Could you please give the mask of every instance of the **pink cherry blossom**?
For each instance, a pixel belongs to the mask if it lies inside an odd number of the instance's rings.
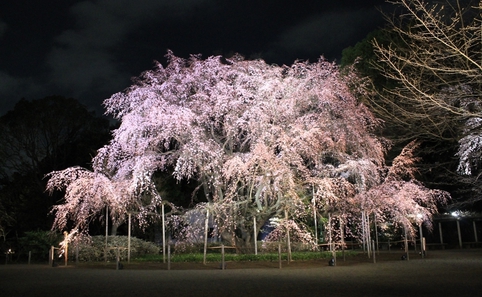
[[[168,66],[157,63],[155,69],[144,72],[127,90],[113,95],[104,102],[106,113],[120,120],[120,127],[114,131],[112,140],[100,150],[93,160],[93,172],[77,168],[51,173],[48,190],[66,190],[65,204],[56,206],[56,227],[65,227],[70,219],[81,227],[108,205],[119,218],[124,212],[142,209],[154,211],[161,201],[152,177],[155,172],[172,170],[175,179],[197,182],[207,201],[187,213],[196,212],[198,220],[210,212],[216,233],[237,246],[246,245],[253,241],[254,219],[258,230],[272,217],[284,218],[283,227],[303,231],[302,220],[312,215],[310,199],[320,215],[329,213],[346,224],[364,212],[368,214],[378,213],[380,218],[392,219],[406,225],[409,215],[420,210],[426,217],[433,212],[438,195],[410,179],[410,156],[401,155],[388,170],[383,158],[389,146],[386,140],[375,136],[375,129],[381,124],[355,96],[361,92],[364,81],[351,72],[342,75],[337,66],[322,59],[314,63],[296,61],[292,66],[270,65],[261,60],[248,61],[237,55],[228,59],[218,56],[201,59],[199,55],[183,60],[168,51]],[[173,216],[170,222],[174,229],[182,230],[183,238],[195,238],[203,223],[186,226],[187,217]],[[300,234],[298,238],[308,241],[313,237]]]

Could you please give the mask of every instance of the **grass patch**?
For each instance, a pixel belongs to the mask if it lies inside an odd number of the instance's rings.
[[[244,261],[278,261],[279,253],[261,253],[257,255],[251,254],[241,254],[225,253],[225,261],[243,262]],[[331,252],[292,252],[292,259],[296,261],[304,261],[324,259],[328,259],[332,257]],[[194,262],[203,263],[203,253],[186,253],[184,254],[171,254],[171,262],[176,262],[180,263],[185,262]],[[142,263],[143,262],[163,262],[163,255],[151,255],[153,254],[136,257],[133,261]],[[207,253],[206,258],[206,262],[220,262],[222,257],[221,252],[217,253]],[[355,252],[345,251],[345,256],[348,256],[356,254]],[[282,253],[282,260],[287,260],[287,253]],[[342,257],[342,253],[337,251],[337,257]]]

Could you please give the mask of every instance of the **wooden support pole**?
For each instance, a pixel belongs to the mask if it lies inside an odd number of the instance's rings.
[[[337,260],[336,249],[334,241],[332,244],[332,249],[331,247],[332,253],[332,257],[334,261],[334,266],[336,266]]]
[[[75,261],[76,265],[78,265],[79,259],[79,245],[77,241],[75,248]]]
[[[64,238],[63,244],[64,246],[64,266],[67,266],[68,264],[68,253],[69,237],[69,233],[66,231],[63,232]]]
[[[369,214],[365,214],[366,232],[367,240],[366,238],[367,246],[367,252],[369,258],[371,255],[372,246],[371,243],[371,233],[370,222],[370,218]]]
[[[344,223],[342,219],[345,216],[341,217],[340,218],[340,230],[341,244],[343,260],[343,261],[347,260],[345,258],[345,247],[344,230]]]
[[[52,267],[54,266],[54,246],[51,246],[51,248],[49,254],[49,266]]]
[[[462,238],[461,236],[460,223],[458,219],[456,221],[457,226],[458,238],[459,242],[459,246],[462,250],[463,247]]]
[[[373,262],[374,263],[376,263],[376,255],[375,242],[373,239],[371,242],[372,246]]]
[[[279,243],[278,248],[278,255],[279,265],[279,269],[283,268],[282,267],[282,263],[281,248],[281,243]]]
[[[314,186],[312,186],[312,195],[313,213],[314,220],[315,234],[315,242],[317,246],[318,244],[318,230],[317,215],[316,210],[315,195]]]
[[[222,244],[221,248],[222,258],[221,269],[224,270],[225,270],[226,266],[225,268],[225,253],[224,244]]]
[[[424,250],[423,237],[422,223],[419,224],[419,229],[420,245],[420,253],[422,258],[426,257],[425,256]]]
[[[331,218],[331,213],[328,213],[328,239],[329,243],[328,241],[330,251],[333,252],[332,239],[332,232],[331,227],[332,229]]]
[[[443,234],[441,222],[438,222],[439,231],[440,243],[442,247],[442,249],[444,249]]]
[[[167,250],[168,256],[168,270],[172,269],[171,268],[171,251],[170,244],[168,244],[167,248],[168,252]]]
[[[257,227],[256,216],[254,216],[253,219],[253,235],[254,241],[255,255],[259,254],[258,253],[257,244]]]
[[[362,238],[363,252],[367,251],[366,250],[366,230],[365,217],[365,213],[366,212],[362,211],[361,226],[362,224]]]
[[[108,221],[109,213],[108,206],[106,206],[106,218],[105,241],[105,245],[104,256],[106,263],[107,261],[107,255],[108,249],[107,251],[108,241]]]
[[[206,212],[205,224],[204,244],[204,251],[203,260],[203,264],[206,265],[207,248],[208,230],[209,224],[208,226],[209,214],[209,209],[207,209]]]
[[[405,235],[404,240],[405,250],[406,260],[409,260],[409,256],[408,243],[407,232],[406,227],[404,227],[404,231]]]
[[[119,247],[117,247],[116,250],[116,270],[119,270],[120,268],[120,256]]]
[[[131,249],[131,213],[128,213],[128,247],[127,262],[130,263]]]
[[[166,241],[165,224],[165,212],[164,205],[163,203],[161,207],[162,215],[162,236],[163,248],[162,253],[163,251],[163,263],[167,262],[166,261],[165,253],[166,251]]]
[[[68,266],[68,242],[65,243],[64,259],[64,266]]]
[[[476,224],[475,220],[471,222],[473,223],[474,237],[475,243],[478,243],[478,239],[477,232]]]
[[[424,236],[422,239],[422,253],[423,257],[426,257],[427,256],[426,245],[426,239]]]
[[[379,252],[379,240],[378,236],[377,225],[376,214],[374,214],[374,225],[375,241],[375,247],[378,254]]]
[[[288,259],[288,265],[292,260],[291,248],[290,233],[289,226],[286,227],[287,237],[287,241]],[[289,211],[285,210],[285,217],[287,223],[288,221],[288,212]]]

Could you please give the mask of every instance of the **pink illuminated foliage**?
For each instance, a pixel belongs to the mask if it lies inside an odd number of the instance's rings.
[[[215,227],[215,233],[236,246],[245,246],[253,242],[254,219],[257,231],[272,217],[284,218],[280,225],[293,231],[306,229],[301,222],[311,214],[310,205],[314,205],[317,212],[337,214],[338,218],[347,218],[357,206],[372,212],[384,199],[401,209],[389,216],[395,218],[417,208],[413,203],[431,210],[430,195],[419,195],[428,191],[418,184],[393,177],[403,175],[396,170],[408,160],[400,157],[386,174],[384,158],[388,146],[386,141],[375,136],[373,131],[381,124],[354,95],[363,90],[363,81],[350,72],[342,75],[337,66],[322,59],[315,63],[296,62],[291,66],[268,65],[262,60],[246,61],[239,54],[227,59],[217,56],[202,59],[198,56],[182,59],[168,52],[166,68],[158,63],[154,69],[143,73],[130,88],[112,96],[104,102],[106,112],[121,122],[110,143],[101,149],[93,161],[94,173],[75,168],[51,174],[48,190],[66,190],[66,203],[56,207],[56,224],[60,227],[66,225],[69,219],[81,224],[79,220],[93,215],[108,205],[120,216],[129,209],[139,207],[142,196],[153,195],[153,208],[160,202],[152,177],[155,172],[172,170],[176,179],[197,182],[204,193],[207,203],[200,204],[193,210],[199,223],[189,226],[189,219],[173,216],[170,221],[173,228],[182,229],[182,238],[195,238],[202,226],[202,221],[208,212]],[[299,231],[299,241],[311,242],[313,238]],[[89,190],[84,194],[78,194],[88,186]],[[391,212],[386,206],[383,211]]]
[[[109,217],[113,222],[113,226],[117,226],[124,222],[128,212],[134,212],[141,226],[147,224],[148,214],[156,211],[156,207],[161,203],[160,197],[151,194],[147,197],[139,192],[139,187],[130,180],[122,180],[116,181],[99,172],[91,171],[81,167],[71,167],[64,170],[51,172],[46,176],[49,178],[46,188],[49,193],[57,190],[65,192],[64,197],[64,203],[54,206],[52,211],[55,215],[53,229],[63,230],[70,229],[72,234],[86,235],[90,224],[93,220],[105,218],[104,214],[108,207]]]
[[[384,143],[373,135],[373,129],[380,125],[373,115],[352,95],[357,79],[353,74],[342,76],[336,65],[320,59],[317,63],[297,62],[290,66],[267,65],[263,60],[247,61],[238,55],[231,58],[211,57],[203,60],[196,55],[187,60],[175,56],[169,51],[167,68],[157,63],[156,69],[146,72],[126,91],[116,94],[105,101],[107,112],[122,122],[110,144],[100,150],[93,164],[121,179],[143,173],[151,176],[155,170],[166,170],[171,166],[177,179],[196,179],[202,187],[219,233],[235,244],[252,241],[252,220],[256,219],[258,229],[270,218],[285,210],[294,218],[307,215],[304,199],[306,187],[340,179],[343,174],[349,175],[356,171],[367,171],[366,179],[372,179],[370,170],[383,165]],[[139,163],[136,159],[146,155],[151,156],[148,162]],[[355,184],[372,182],[353,180]],[[344,173],[340,173],[340,167],[345,167]]]
[[[418,145],[416,142],[410,142],[404,149],[398,157],[394,159],[393,163],[384,182],[379,188],[375,188],[374,191],[380,191],[380,196],[386,199],[380,204],[384,204],[385,209],[390,208],[392,216],[397,216],[399,219],[395,221],[402,223],[405,228],[412,226],[407,220],[408,217],[413,222],[419,224],[425,222],[430,228],[431,216],[437,212],[437,206],[446,204],[450,198],[450,193],[436,189],[428,189],[415,179],[415,163],[419,161],[414,155],[414,150],[416,150]],[[414,214],[417,218],[412,218]]]
[[[393,160],[392,164],[385,173],[381,176],[382,180],[380,184],[375,185],[366,191],[358,193],[354,196],[351,207],[355,210],[355,213],[364,213],[368,221],[371,214],[380,226],[386,223],[393,223],[396,228],[406,230],[408,236],[413,239],[416,235],[416,227],[420,224],[424,224],[431,229],[431,223],[432,215],[437,213],[437,207],[446,203],[450,197],[449,193],[441,190],[427,188],[415,179],[416,168],[415,165],[419,160],[413,155],[418,146],[418,142],[414,141],[406,146],[399,155]],[[369,230],[365,230],[365,234],[369,235]],[[364,225],[359,220],[359,224]]]

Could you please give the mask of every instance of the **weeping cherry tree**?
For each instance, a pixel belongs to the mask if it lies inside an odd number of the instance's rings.
[[[374,197],[365,193],[383,183],[384,156],[389,146],[387,141],[374,135],[374,131],[381,124],[357,98],[364,90],[364,82],[352,72],[341,74],[337,66],[322,59],[314,63],[296,61],[292,66],[270,65],[261,60],[248,61],[237,54],[229,59],[215,56],[204,59],[196,55],[184,60],[168,51],[166,67],[157,62],[155,69],[143,73],[131,87],[105,100],[106,113],[115,117],[121,124],[113,133],[113,139],[99,151],[93,162],[95,172],[102,172],[112,181],[129,181],[128,193],[140,193],[153,195],[157,193],[152,176],[157,171],[171,172],[176,179],[198,183],[197,191],[202,191],[206,201],[194,209],[197,218],[210,217],[216,234],[242,251],[251,246],[263,225],[271,218],[278,218],[286,233],[297,231],[299,240],[314,243],[303,223],[314,213],[310,208],[313,204],[316,212],[344,218],[353,213],[354,205],[369,204]],[[186,221],[180,224],[178,215],[172,218],[180,225],[193,227],[184,229],[182,238],[194,238],[206,225]],[[142,196],[136,195],[119,196],[116,202],[124,209]],[[57,215],[63,217],[78,209],[66,206],[64,211],[57,211]],[[415,199],[400,195],[399,199]]]

